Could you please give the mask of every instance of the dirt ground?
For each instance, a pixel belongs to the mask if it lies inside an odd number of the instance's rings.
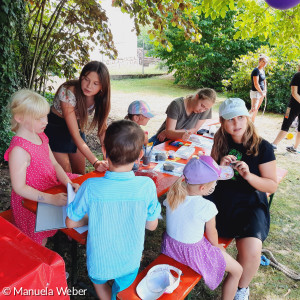
[[[154,119],[151,119],[146,127],[149,132],[149,136],[152,136],[160,126],[166,117],[165,112],[167,105],[173,100],[171,97],[146,95],[142,93],[131,93],[129,97],[120,92],[112,91],[112,107],[110,115],[110,121],[124,118],[129,104],[134,100],[143,99],[149,104],[155,115]],[[261,111],[256,119],[255,124],[260,135],[271,143],[279,131],[283,116],[275,115],[262,116]],[[0,167],[0,211],[4,211],[10,207],[10,196],[11,188],[7,164],[3,163]],[[286,146],[292,145],[293,140],[284,139],[280,144],[276,153],[279,166],[284,168],[285,164],[290,167],[299,169],[300,159],[300,153],[296,154],[289,153],[285,151]],[[84,247],[79,247],[79,265],[81,266],[79,270],[79,278],[85,280],[83,281],[88,282],[85,263],[85,254]],[[153,245],[153,248],[149,249],[144,253],[143,264],[145,266],[155,257],[156,257],[159,250],[159,245]],[[94,132],[88,136],[88,143],[92,150],[98,155],[100,152],[100,147],[96,137],[95,132]],[[70,255],[68,251],[63,251],[61,254],[66,262],[66,268],[69,272],[70,266]],[[217,110],[216,109],[213,113],[213,119],[218,117]],[[51,240],[48,247],[53,249],[53,243]],[[146,238],[151,239],[152,233],[147,234]],[[94,299],[92,296],[90,297],[84,297],[84,299]],[[295,133],[295,129],[291,129],[291,133]],[[219,98],[219,102],[225,99]],[[181,97],[185,95],[177,95]],[[66,244],[68,241],[64,241]]]

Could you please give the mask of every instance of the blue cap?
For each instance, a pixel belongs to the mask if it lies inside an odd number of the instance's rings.
[[[227,120],[231,119],[238,116],[250,116],[247,108],[244,101],[242,99],[238,98],[229,98],[222,102],[219,108],[219,116]]]
[[[129,105],[128,110],[128,114],[136,115],[140,115],[140,114],[148,118],[150,118],[154,117],[154,114],[152,113],[150,108],[148,104],[144,101],[140,100],[136,100]]]

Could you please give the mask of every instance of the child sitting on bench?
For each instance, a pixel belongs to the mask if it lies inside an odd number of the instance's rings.
[[[155,184],[150,178],[143,176],[135,176],[132,169],[135,160],[140,159],[143,154],[144,133],[140,126],[129,120],[114,121],[108,128],[104,140],[103,154],[108,159],[109,169],[103,178],[92,178],[85,181],[80,188],[73,202],[68,206],[66,224],[70,228],[81,226],[87,223],[88,218],[87,259],[88,274],[95,287],[99,299],[115,299],[118,292],[123,290],[130,286],[137,276],[143,249],[145,232],[145,227],[150,230],[155,230],[158,223],[157,219],[161,211],[161,207],[158,201]],[[114,278],[112,289],[106,282]]]
[[[216,184],[216,180],[220,179],[221,169],[210,156],[200,156],[200,158],[193,158],[188,162],[183,171],[184,181],[181,177],[172,185],[164,202],[166,209],[166,232],[164,235],[162,246],[162,253],[193,269],[196,272],[202,275],[207,286],[213,290],[221,283],[225,271],[229,272],[223,284],[222,299],[233,299],[235,295],[242,272],[242,268],[239,263],[226,253],[224,247],[218,243],[218,233],[215,226],[215,217],[218,212],[215,205],[202,197],[213,192]],[[205,230],[206,238],[204,235]]]

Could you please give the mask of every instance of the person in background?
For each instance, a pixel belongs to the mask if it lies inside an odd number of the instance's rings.
[[[212,116],[212,111],[211,109],[216,100],[216,93],[213,89],[207,88],[202,88],[193,95],[178,98],[172,101],[167,108],[166,112],[167,116],[166,120],[154,136],[150,138],[149,142],[154,142],[156,145],[170,139],[174,140],[181,139],[185,141],[189,139],[190,135],[197,132],[204,123],[206,119],[210,119]]]
[[[131,103],[128,108],[128,113],[125,117],[125,119],[131,120],[139,125],[144,126],[146,126],[150,119],[150,118],[154,117],[154,114],[152,113],[150,108],[148,104],[144,101],[140,100],[136,100]],[[146,146],[148,143],[148,132],[144,131],[145,136],[144,145]]]
[[[109,125],[105,134],[103,150],[109,165],[109,169],[102,178],[92,178],[85,181],[81,186],[73,202],[68,206],[66,224],[70,228],[86,225],[88,219],[87,258],[88,274],[95,287],[98,297],[102,300],[116,299],[117,293],[127,288],[135,279],[138,273],[144,244],[145,228],[149,230],[155,230],[158,223],[158,217],[161,211],[161,206],[157,198],[156,187],[152,179],[144,176],[136,176],[132,170],[134,162],[143,156],[144,133],[140,126],[130,120],[120,120]],[[106,281],[114,279],[112,287]]]
[[[270,224],[270,218],[269,207],[266,193],[274,193],[277,188],[276,162],[274,152],[270,143],[260,137],[257,133],[254,124],[250,119],[249,114],[244,101],[238,98],[229,98],[220,104],[219,111],[221,127],[215,134],[211,155],[220,166],[232,166],[234,170],[234,176],[229,180],[223,181],[219,181],[213,194],[208,197],[215,203],[219,213],[216,217],[216,226],[220,237],[235,238],[238,253],[237,260],[243,268],[243,272],[238,285],[238,289],[236,293],[235,300],[249,300],[249,284],[259,268],[261,257],[262,244],[268,235]]]
[[[107,119],[111,108],[110,91],[110,76],[107,68],[103,63],[96,61],[91,61],[84,66],[81,72],[78,80],[71,80],[66,82],[60,86],[54,98],[53,104],[48,118],[49,122],[45,132],[49,139],[50,147],[56,159],[66,172],[71,172],[81,174],[85,174],[85,160],[87,159],[95,169],[100,172],[105,171],[108,166],[106,161],[99,161],[86,144],[85,132],[88,128],[88,119],[90,115],[94,115],[92,121],[89,127],[90,130],[97,126],[98,136],[102,145],[107,124]]]
[[[250,115],[253,122],[255,121],[256,116],[264,98],[266,97],[267,91],[267,83],[264,69],[266,66],[268,62],[268,57],[264,55],[259,56],[258,65],[251,73],[251,78],[252,86],[250,92],[251,104]]]
[[[293,77],[290,84],[291,88],[291,95],[289,103],[282,123],[281,130],[275,139],[272,144],[273,148],[276,150],[279,143],[286,135],[294,120],[298,117],[298,125],[297,123],[298,130],[295,141],[294,145],[286,148],[288,152],[298,153],[297,149],[300,143],[300,124],[299,120],[300,112],[300,64],[298,67],[298,71]]]
[[[212,193],[216,185],[216,180],[220,179],[222,170],[210,156],[203,156],[197,158],[193,158],[188,162],[183,171],[184,181],[181,177],[172,185],[167,195],[167,200],[163,201],[166,208],[166,233],[164,233],[162,245],[162,253],[188,266],[198,273],[203,276],[206,285],[213,290],[220,284],[226,270],[228,274],[223,284],[222,295],[222,299],[232,300],[235,295],[242,272],[242,268],[239,263],[235,260],[227,253],[222,245],[218,243],[218,233],[215,226],[215,217],[218,212],[215,205],[210,201],[203,198],[203,196]]]
[[[8,161],[12,187],[11,198],[11,206],[15,225],[32,239],[39,244],[46,245],[47,238],[55,234],[56,230],[40,232],[35,233],[35,225],[36,215],[27,209],[23,207],[22,202],[24,198],[38,202],[46,203],[58,206],[63,206],[67,204],[67,193],[61,193],[54,195],[42,192],[45,190],[63,183],[66,187],[69,182],[77,192],[79,185],[71,182],[71,180],[79,176],[75,174],[66,174],[65,172],[55,159],[50,149],[47,136],[45,135],[44,130],[47,124],[47,115],[50,109],[48,102],[40,95],[30,90],[20,90],[12,96],[11,104],[12,122],[12,129],[16,134],[12,139],[9,147],[5,153],[4,159]]]

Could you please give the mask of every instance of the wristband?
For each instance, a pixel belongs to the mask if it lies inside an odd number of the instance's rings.
[[[93,164],[93,168],[95,165],[99,160],[97,159]]]

